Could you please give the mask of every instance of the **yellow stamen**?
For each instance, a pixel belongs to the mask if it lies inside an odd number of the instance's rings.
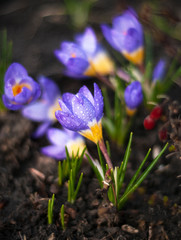
[[[125,57],[126,58],[133,63],[138,65],[142,65],[144,56],[144,49],[145,48],[141,47],[139,48],[133,52],[131,53],[126,52],[128,51],[124,51],[122,52]]]
[[[25,83],[21,84],[17,84],[12,87],[13,95],[15,96],[21,93],[24,86],[25,87],[29,89],[32,90],[31,86],[29,84]]]
[[[75,156],[78,152],[78,156],[80,157],[85,147],[85,143],[83,139],[79,137],[78,139],[77,137],[77,139],[73,141],[73,140],[68,142],[67,147],[68,151],[70,156],[74,155]]]
[[[53,105],[49,108],[48,115],[51,120],[57,120],[55,116],[55,112],[58,110],[61,110],[60,106],[58,102],[58,100],[57,98]]]
[[[85,71],[84,75],[89,76],[95,76],[96,74],[97,73],[101,75],[106,75],[112,73],[114,70],[114,64],[113,62],[106,53],[102,52],[98,54],[97,55],[94,59],[90,60],[89,61],[90,65],[88,69]]]
[[[97,144],[98,141],[102,140],[102,124],[100,120],[99,123],[96,122],[92,124],[90,124],[90,129],[78,132],[81,134],[81,135],[92,141]]]

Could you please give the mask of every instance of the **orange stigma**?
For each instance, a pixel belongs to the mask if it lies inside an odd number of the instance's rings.
[[[32,90],[31,86],[28,84],[17,84],[12,87],[13,95],[16,96],[22,92],[23,87],[25,87],[31,90]]]
[[[13,95],[15,96],[19,94],[20,92],[21,94],[22,88],[20,85],[16,85],[12,87]]]
[[[74,53],[72,53],[71,56],[72,58],[76,58],[76,54]]]

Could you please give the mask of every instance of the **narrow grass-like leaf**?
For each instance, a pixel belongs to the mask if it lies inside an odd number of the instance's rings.
[[[66,153],[66,159],[68,168],[68,172],[70,172],[71,166],[70,162],[70,158],[67,147],[65,147]]]
[[[105,174],[105,164],[104,163],[102,154],[99,146],[99,141],[97,144],[97,148],[100,162],[103,172],[104,176]]]
[[[48,224],[52,224],[51,211],[51,201],[49,198],[48,205]]]
[[[53,209],[55,196],[53,193],[52,198],[53,199],[49,199],[48,204],[48,224],[52,224],[53,220]]]
[[[125,199],[127,199],[129,195],[135,191],[146,177],[155,165],[159,159],[166,149],[168,145],[168,143],[167,143],[162,150],[158,155],[151,163],[147,168],[141,175],[139,178],[130,190],[124,194],[123,195],[120,199],[118,203],[118,208],[119,210],[122,206],[122,203],[126,202],[125,201]]]
[[[68,180],[68,202],[71,202],[71,191],[70,180]]]
[[[79,180],[77,184],[77,186],[73,196],[74,202],[76,198],[81,185],[83,177],[83,173],[81,173]]]
[[[151,151],[151,149],[149,149],[144,159],[140,165],[136,172],[132,178],[125,191],[124,194],[128,192],[131,188],[136,180],[138,176],[139,175],[142,168],[148,158],[149,155]]]
[[[63,177],[62,172],[63,172],[62,169],[62,165],[61,161],[58,161],[58,183],[61,187],[63,181]]]
[[[62,204],[60,212],[61,225],[63,230],[65,230],[65,226],[64,217],[64,204]]]
[[[130,155],[131,147],[132,137],[133,133],[131,131],[129,140],[126,151],[124,156],[122,169],[120,177],[119,185],[119,189],[121,189],[122,185],[123,184],[126,171],[128,160]]]
[[[78,158],[77,167],[77,174],[78,172],[79,171],[82,164],[83,159],[86,149],[86,145],[82,152],[80,157]]]

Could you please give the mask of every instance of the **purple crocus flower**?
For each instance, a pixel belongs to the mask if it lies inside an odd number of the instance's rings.
[[[128,108],[130,109],[134,109],[138,107],[141,103],[143,99],[142,87],[140,82],[136,81],[132,82],[130,85],[129,84],[125,90],[124,95],[125,102]]]
[[[129,8],[129,9],[125,11],[122,15],[114,18],[113,21],[113,27],[111,28],[108,26],[103,24],[101,27],[105,38],[113,48],[120,52],[124,55],[124,57],[135,64],[141,65],[143,61],[144,52],[143,41],[144,43],[143,36],[143,31],[142,26],[138,20],[136,12],[133,9]]]
[[[66,154],[65,147],[66,145],[69,155],[72,156],[72,154],[76,155],[79,150],[79,157],[81,154],[85,147],[85,143],[83,137],[81,137],[78,133],[67,130],[68,129],[61,130],[54,128],[50,128],[47,132],[47,137],[50,142],[52,145],[41,148],[41,152],[46,155],[54,158],[57,160],[62,160],[66,158]]]
[[[60,49],[54,51],[55,55],[61,63],[65,65],[66,69],[65,74],[69,76],[77,78],[81,78],[87,76],[94,76],[97,74],[106,75],[114,71],[114,66],[113,62],[110,58],[107,53],[103,48],[99,46],[96,36],[92,28],[87,28],[83,34],[78,34],[75,38],[75,42],[66,42],[66,41],[61,43]]]
[[[102,140],[102,126],[101,121],[103,114],[103,106],[104,106],[102,93],[96,83],[94,83],[94,97],[91,93],[87,87],[83,86],[76,95],[70,93],[66,93],[62,95],[62,99],[58,100],[62,111],[56,111],[55,116],[62,126],[70,130],[75,131],[79,133],[97,144],[98,141]]]
[[[4,81],[4,93],[2,97],[4,104],[8,109],[13,110],[17,110],[21,109],[24,105],[34,101],[39,97],[41,93],[39,84],[34,81],[28,74],[26,70],[21,64],[17,63],[12,63],[7,70],[5,74]]]
[[[42,76],[38,78],[38,80],[42,89],[42,94],[41,99],[40,99],[33,103],[23,108],[22,112],[23,116],[34,121],[38,122],[42,122],[42,123],[37,129],[33,135],[34,138],[41,137],[45,133],[49,126],[53,124],[57,119],[55,117],[55,111],[59,109],[60,109],[58,102],[58,98],[61,96],[60,91],[57,85],[50,79],[46,77]]]
[[[155,67],[153,71],[153,82],[159,81],[163,79],[165,74],[166,66],[166,61],[162,59],[161,58]]]

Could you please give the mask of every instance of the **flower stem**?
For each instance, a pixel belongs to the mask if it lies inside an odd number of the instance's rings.
[[[99,146],[101,151],[102,152],[107,163],[109,168],[112,169],[113,169],[112,161],[111,160],[108,154],[105,144],[103,139],[102,138],[99,142]]]

